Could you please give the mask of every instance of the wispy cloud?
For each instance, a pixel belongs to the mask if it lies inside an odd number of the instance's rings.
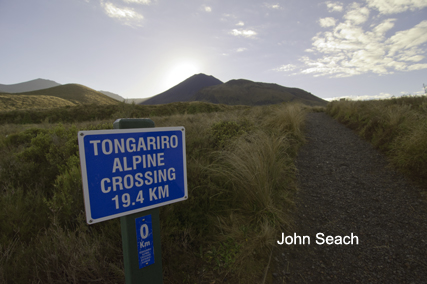
[[[252,38],[256,36],[257,34],[256,32],[252,30],[234,29],[230,32],[231,35],[238,36],[242,36],[248,38]]]
[[[247,48],[239,48],[235,50],[237,51],[235,52],[243,52],[247,50]]]
[[[396,19],[389,18],[367,28],[366,22],[369,18],[370,12],[368,7],[364,7],[357,3],[352,3],[347,8],[342,20],[338,21],[333,18],[324,18],[319,20],[319,26],[329,29],[324,32],[319,32],[312,40],[312,48],[307,50],[314,55],[321,55],[315,59],[305,56],[299,59],[306,67],[302,73],[318,76],[329,75],[333,77],[347,77],[371,72],[382,75],[392,73],[396,71],[407,71],[427,69],[427,64],[424,60],[426,54],[427,32],[427,20],[421,22],[410,29],[399,31],[387,38],[385,34],[394,27]]]
[[[325,17],[327,18],[323,18],[319,19],[319,23],[321,27],[330,27],[335,26],[336,20],[334,18],[330,17]]]
[[[394,96],[388,93],[381,93],[377,95],[373,95],[355,96],[343,96],[339,97],[325,98],[325,100],[330,101],[338,100],[342,99],[355,100],[353,101],[360,100],[377,100],[388,99],[393,97]]]
[[[153,2],[150,0],[123,0],[124,2],[129,3],[133,3],[140,4],[149,5]]]
[[[268,8],[271,9],[277,9],[277,10],[281,9],[280,5],[278,3],[274,4],[265,3],[264,5]]]
[[[235,25],[240,26],[244,26],[245,25],[244,22],[240,21]]]
[[[347,12],[344,16],[344,20],[345,19],[349,22],[356,25],[359,25],[367,21],[369,16],[370,10],[366,7],[361,7],[359,3],[352,3],[349,8]]]
[[[212,12],[212,8],[208,6],[204,6],[203,8],[205,12]]]
[[[122,22],[123,24],[131,26],[140,26],[140,22],[143,20],[143,16],[140,14],[136,12],[131,8],[127,8],[127,7],[120,8],[114,5],[113,3],[109,2],[103,3],[105,2],[101,1],[101,4],[104,9],[104,11],[109,17],[114,18]]]
[[[404,12],[408,10],[414,11],[420,9],[427,7],[427,0],[366,0],[368,6],[376,9],[382,14],[394,14]]]
[[[325,3],[327,6],[329,12],[342,12],[343,10],[343,3],[339,2],[333,2],[329,1]]]
[[[402,97],[410,95],[416,95],[421,96],[419,95],[424,95],[424,91],[415,91],[411,93],[411,92],[402,91],[401,93],[400,91],[400,95],[393,95],[389,93],[382,92],[377,95],[370,95],[356,96],[346,95],[338,97],[325,98],[325,100],[330,101],[344,99],[356,101],[354,100],[383,100],[390,99],[396,97]]]
[[[286,64],[288,65],[283,65],[277,68],[273,69],[274,71],[281,72],[287,72],[295,70],[297,67],[296,65],[290,64]]]

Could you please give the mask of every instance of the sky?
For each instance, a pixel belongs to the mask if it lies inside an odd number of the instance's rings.
[[[374,0],[340,1],[286,0],[269,1],[249,0],[15,0],[0,0],[0,84],[14,84],[40,78],[52,80],[61,84],[76,83],[98,90],[113,92],[125,98],[145,98],[159,94],[195,74],[202,73],[213,76],[224,82],[234,79],[244,79],[260,82],[275,83],[283,86],[301,88],[319,97],[326,99],[345,97],[357,99],[384,98],[394,96],[424,94],[423,84],[427,84],[427,0]]]

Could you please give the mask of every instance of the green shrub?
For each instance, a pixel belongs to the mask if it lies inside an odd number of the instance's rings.
[[[31,139],[30,146],[13,156],[9,162],[8,171],[4,172],[2,167],[1,174],[2,178],[6,174],[10,174],[13,178],[11,185],[14,187],[22,187],[27,190],[29,190],[37,185],[42,190],[46,193],[53,193],[52,186],[57,176],[64,168],[69,158],[76,155],[78,150],[77,139],[77,129],[73,127],[66,129],[61,124],[49,131],[42,131],[38,132],[37,136]]]

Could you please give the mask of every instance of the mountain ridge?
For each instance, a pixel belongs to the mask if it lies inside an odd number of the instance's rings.
[[[219,104],[236,105],[246,105],[253,106],[258,105],[275,104],[285,102],[298,102],[310,105],[326,105],[327,102],[300,88],[286,87],[273,83],[254,82],[246,79],[232,79],[224,83],[214,77],[200,73],[190,77],[173,87],[162,93],[152,97],[141,103],[143,105],[172,103],[173,102],[201,101]]]
[[[64,85],[51,80],[39,78],[32,80],[14,84],[0,84],[0,93],[4,94],[7,93],[12,94],[29,92],[41,90],[59,86]],[[123,101],[124,98],[117,94],[110,92],[101,90],[97,91],[112,98],[119,101]],[[68,84],[63,84],[66,85]]]
[[[118,101],[88,87],[77,84],[66,84],[50,88],[27,92],[17,93],[0,93],[0,110],[5,111],[23,109],[40,109],[53,108],[65,106],[73,106],[89,104],[107,105],[120,103]]]
[[[286,87],[273,83],[256,82],[245,79],[233,79],[221,85],[202,89],[194,96],[193,100],[235,105],[237,104],[254,105],[258,105],[273,104],[285,102],[299,102],[311,105],[326,105],[328,102],[302,89],[293,87]]]
[[[161,104],[182,101],[189,101],[201,88],[217,85],[223,84],[223,82],[216,78],[210,75],[200,73],[192,76],[164,92],[154,96],[144,101],[140,104],[146,105],[157,104]]]
[[[38,78],[33,80],[23,82],[14,84],[0,84],[0,92],[7,93],[20,93],[33,91],[54,87],[62,85],[54,81],[45,79]]]

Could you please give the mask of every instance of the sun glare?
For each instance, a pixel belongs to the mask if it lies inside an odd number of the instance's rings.
[[[186,79],[199,72],[198,67],[198,66],[192,62],[182,62],[172,67],[166,76],[165,85],[167,89],[168,89],[180,83]]]

